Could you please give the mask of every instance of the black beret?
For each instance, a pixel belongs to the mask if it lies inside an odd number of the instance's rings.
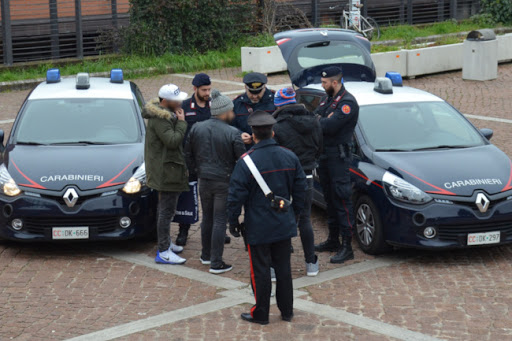
[[[342,68],[337,66],[330,66],[323,69],[323,71],[321,73],[321,77],[326,78],[328,78],[342,75]]]
[[[252,72],[245,75],[243,79],[243,83],[244,83],[248,86],[249,90],[257,91],[262,89],[265,84],[266,84],[268,80],[266,76],[264,74],[256,72]]]
[[[248,117],[247,122],[251,127],[270,126],[271,126],[277,123],[277,122],[274,117],[270,114],[266,112],[261,110],[258,110],[254,112]]]
[[[211,85],[211,80],[209,76],[207,74],[203,73],[198,73],[200,74],[196,74],[194,78],[193,77],[192,85],[196,87],[204,86],[207,85]]]

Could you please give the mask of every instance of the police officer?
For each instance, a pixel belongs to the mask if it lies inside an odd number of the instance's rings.
[[[249,313],[241,314],[242,319],[253,323],[268,324],[271,289],[270,265],[274,267],[277,280],[276,300],[284,321],[291,321],[293,314],[293,292],[290,259],[291,255],[291,238],[297,235],[297,225],[296,218],[302,211],[305,200],[306,178],[298,157],[292,152],[279,146],[273,138],[272,126],[277,122],[272,116],[263,111],[257,111],[249,116],[248,123],[252,128],[255,145],[238,162],[231,177],[228,199],[228,217],[230,225],[230,232],[236,237],[240,236],[239,216],[243,205],[245,214],[245,233],[251,266],[251,282],[255,296],[256,303]],[[262,178],[271,193],[264,194],[265,189],[254,177],[254,171]],[[248,156],[254,166],[252,172],[247,159]]]
[[[351,145],[355,127],[358,119],[359,107],[357,101],[345,88],[342,81],[342,68],[332,66],[325,68],[321,74],[322,86],[327,93],[314,113],[318,115],[323,132],[324,150],[320,159],[319,172],[320,181],[327,204],[329,235],[326,241],[316,246],[315,249],[320,252],[329,251],[334,251],[338,253],[330,259],[331,263],[341,263],[354,258],[351,242],[352,238],[354,221],[351,197],[351,186],[349,169],[351,161]],[[340,233],[342,237],[341,246],[339,239]]]
[[[195,123],[207,120],[211,117],[210,106],[211,78],[207,74],[203,73],[199,73],[194,76],[192,83],[194,92],[193,95],[182,103],[182,108],[185,114],[185,119],[188,124],[183,143],[185,144],[189,133],[192,127]],[[176,245],[185,246],[187,242],[189,229],[191,225],[189,224],[179,223],[179,233],[176,239]],[[197,177],[191,171],[189,179],[189,182],[197,181]]]
[[[268,79],[264,74],[253,72],[245,75],[243,79],[246,92],[233,100],[234,105],[235,119],[232,124],[242,132],[242,139],[248,148],[253,144],[252,135],[252,130],[247,121],[250,114],[258,110],[261,110],[271,114],[276,110],[274,103],[274,92],[268,89],[266,86]]]

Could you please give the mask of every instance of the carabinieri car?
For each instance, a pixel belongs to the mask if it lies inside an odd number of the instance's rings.
[[[291,81],[297,89],[297,98],[310,110],[314,110],[325,93],[320,84],[319,68],[331,64],[341,65],[350,74],[348,79],[344,74],[345,86],[356,98],[360,106],[359,119],[354,136],[353,163],[350,169],[353,187],[357,240],[363,251],[372,254],[387,252],[393,245],[420,248],[459,248],[512,242],[512,162],[506,154],[489,142],[493,134],[491,129],[477,130],[463,115],[439,97],[417,89],[402,86],[401,75],[390,72],[387,78],[378,78],[373,82],[374,69],[363,50],[355,41],[363,40],[357,34],[340,30],[330,31],[313,29],[279,33],[275,37],[288,64]],[[315,203],[325,207],[318,180],[315,190]],[[353,74],[358,62],[362,77]],[[348,49],[344,47],[343,38],[347,43]]]
[[[28,96],[15,119],[10,136],[4,148],[0,168],[0,238],[25,241],[86,240],[125,239],[150,235],[154,232],[156,198],[154,193],[145,186],[144,147],[145,127],[141,112],[144,102],[141,92],[134,83],[123,80],[122,69],[112,69],[110,78],[89,77],[88,73],[79,73],[76,78],[61,78],[59,69],[50,69],[47,74],[47,80],[36,87]],[[2,130],[0,136],[2,144],[4,135]]]

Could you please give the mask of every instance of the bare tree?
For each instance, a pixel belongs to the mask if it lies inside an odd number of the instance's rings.
[[[271,34],[281,31],[300,28],[309,28],[313,27],[311,23],[303,11],[287,2],[281,2],[274,0],[264,0],[264,4],[262,10],[262,31]]]

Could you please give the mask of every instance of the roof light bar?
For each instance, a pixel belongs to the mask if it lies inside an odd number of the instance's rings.
[[[389,78],[391,81],[393,86],[403,86],[403,82],[401,74],[397,72],[390,71],[385,74],[385,77]]]
[[[374,91],[383,94],[392,94],[393,92],[393,88],[392,83],[390,79],[385,77],[378,77],[375,82],[374,89]]]
[[[114,69],[112,69],[110,73],[110,79],[111,83],[117,83],[122,84],[124,81],[123,74],[123,70],[118,68]]]
[[[76,77],[76,89],[82,89],[82,90],[91,88],[90,87],[90,78],[88,73],[78,73]]]
[[[56,83],[60,82],[61,78],[60,77],[60,70],[57,68],[47,69],[46,80],[46,81],[48,84],[52,83]]]

